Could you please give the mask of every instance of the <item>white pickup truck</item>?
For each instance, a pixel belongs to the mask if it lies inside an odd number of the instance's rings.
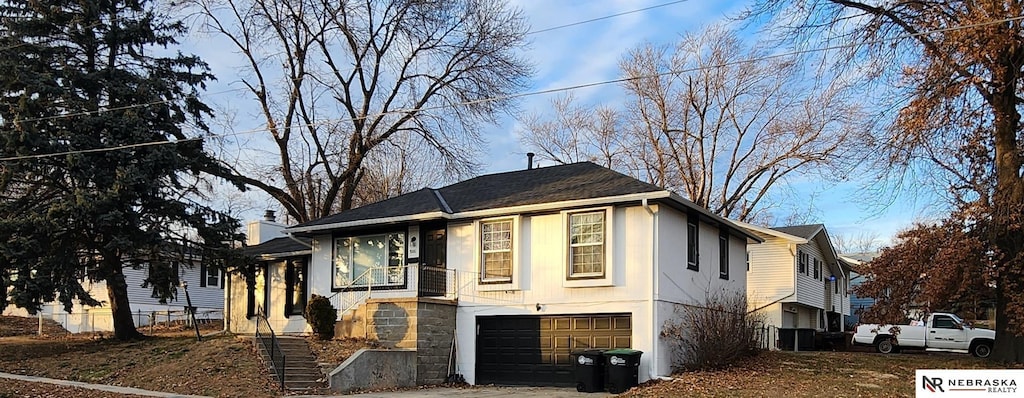
[[[919,325],[891,325],[863,324],[858,326],[853,337],[853,344],[871,345],[875,346],[878,352],[887,354],[897,352],[902,348],[915,349],[933,349],[951,351],[967,351],[977,357],[987,358],[991,353],[996,333],[992,330],[977,328],[965,324],[962,319],[953,314],[945,313],[932,313],[926,320]]]

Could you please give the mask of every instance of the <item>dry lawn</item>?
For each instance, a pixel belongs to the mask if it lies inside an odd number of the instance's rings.
[[[37,336],[38,320],[33,318],[0,317],[0,337],[0,356],[0,372],[20,374],[93,383],[132,387],[158,391],[221,397],[240,397],[253,398],[281,396],[282,392],[265,369],[249,339],[225,334],[196,341],[193,329],[178,325],[163,325],[152,328],[139,328],[143,333],[154,333],[141,341],[123,342],[95,335],[70,335],[58,325],[44,325],[45,336]],[[0,397],[125,397],[129,396],[82,389],[0,379]],[[340,363],[356,350],[366,345],[357,340],[318,342],[313,348],[323,362]],[[220,325],[205,326],[204,334],[217,330]]]
[[[963,354],[912,352],[890,355],[868,352],[765,352],[748,359],[730,369],[718,371],[679,373],[674,380],[648,382],[623,394],[627,396],[662,397],[691,396],[695,397],[915,397],[915,369],[957,369],[1000,368],[1000,365]]]

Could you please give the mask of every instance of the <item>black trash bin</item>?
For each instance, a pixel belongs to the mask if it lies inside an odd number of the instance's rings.
[[[633,387],[638,385],[638,370],[642,351],[627,349],[616,349],[604,352],[605,360],[605,367],[607,371],[606,383],[608,388],[608,392],[615,394],[619,394],[624,392]]]
[[[605,359],[603,355],[604,350],[587,350],[573,353],[572,357],[576,387],[577,391],[590,393],[604,391],[604,369]]]

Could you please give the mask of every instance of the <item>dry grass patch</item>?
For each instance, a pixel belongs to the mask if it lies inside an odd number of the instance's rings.
[[[671,397],[678,396],[717,397],[864,397],[914,397],[914,379],[916,369],[959,369],[1002,368],[999,364],[960,354],[928,353],[919,352],[890,355],[856,352],[764,352],[755,357],[744,360],[726,370],[701,372],[686,372],[675,375],[673,380],[648,382],[623,394],[627,396]]]

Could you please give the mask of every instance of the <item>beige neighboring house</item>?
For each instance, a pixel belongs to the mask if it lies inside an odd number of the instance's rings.
[[[761,312],[765,317],[766,326],[785,329],[813,329],[819,332],[841,332],[845,330],[845,318],[851,315],[849,290],[850,266],[837,255],[824,225],[816,224],[768,228],[745,223],[736,222],[764,240],[764,244],[748,245],[749,269],[747,273],[747,295],[750,308]]]
[[[417,384],[440,384],[449,373],[461,373],[470,384],[575,386],[570,352],[587,348],[630,348],[640,350],[639,380],[672,374],[672,343],[659,334],[667,323],[677,321],[683,305],[700,304],[709,290],[743,294],[746,290],[746,251],[759,237],[669,191],[589,162],[484,175],[437,189],[426,188],[299,225],[285,227],[268,220],[252,227],[261,232],[250,252],[263,260],[255,286],[249,287],[234,277],[229,288],[231,330],[251,333],[255,323],[254,310],[263,307],[276,334],[309,333],[299,308],[313,294],[329,297],[341,320],[336,329],[339,336],[371,337],[387,347],[415,350],[414,372]],[[278,238],[269,230],[281,227],[290,237]]]

